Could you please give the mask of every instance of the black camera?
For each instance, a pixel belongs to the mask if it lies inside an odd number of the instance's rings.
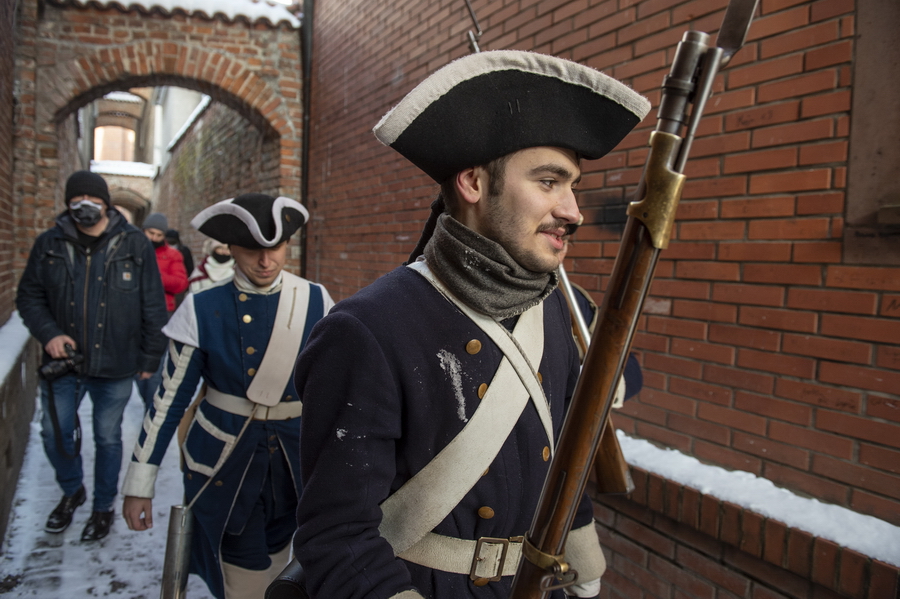
[[[84,361],[84,356],[76,352],[72,346],[68,343],[64,345],[67,356],[67,358],[52,360],[44,365],[39,370],[39,375],[44,379],[48,381],[53,381],[63,376],[72,372],[77,372],[80,366]]]

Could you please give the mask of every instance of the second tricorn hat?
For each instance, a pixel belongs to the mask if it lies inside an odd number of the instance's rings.
[[[284,197],[276,198],[262,193],[247,193],[209,206],[192,219],[191,225],[204,234],[222,243],[252,249],[258,249],[274,247],[285,241],[308,220],[308,212],[304,206],[295,200]]]
[[[560,58],[524,51],[504,50],[468,55],[447,65],[425,79],[384,116],[373,130],[378,140],[399,152],[439,183],[466,168],[487,163],[497,158],[525,148],[543,146],[567,148],[588,159],[600,158],[614,148],[650,111],[648,100],[622,83],[591,68]]]

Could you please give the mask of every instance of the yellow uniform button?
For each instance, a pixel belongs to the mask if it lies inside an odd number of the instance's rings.
[[[478,509],[478,516],[483,519],[490,519],[494,517],[495,513],[493,509],[487,506],[484,506]]]
[[[247,301],[248,297],[245,293],[240,293],[238,297],[239,301],[243,302]]]
[[[542,457],[545,462],[549,460],[551,454],[549,446],[545,446],[542,451]]]
[[[488,584],[489,580],[490,579],[484,578],[478,578],[473,581],[474,585],[478,587],[484,586]]]
[[[242,318],[243,322],[245,323],[249,323],[252,321],[252,317],[249,315],[244,315]]]
[[[248,347],[246,351],[247,354],[252,355],[254,354],[256,350],[252,347]]]
[[[482,476],[486,476],[489,472],[489,468],[486,468],[482,475]]]
[[[288,401],[292,400],[293,399],[291,395],[287,395],[285,399]]]
[[[253,376],[256,374],[256,370],[255,368],[251,368],[247,370],[248,375]]]
[[[477,392],[478,394],[479,399],[483,398],[486,393],[488,389],[488,384],[484,383],[482,383],[479,387]]]
[[[474,339],[469,341],[466,345],[466,352],[472,355],[477,354],[481,350],[482,346],[481,341]]]
[[[215,486],[221,486],[223,485],[223,481],[219,480],[217,481],[215,481]]]
[[[189,480],[192,480],[192,475],[190,472],[186,474],[186,478]]]
[[[544,382],[543,381],[543,378],[540,372],[537,372],[537,378],[540,383]]]

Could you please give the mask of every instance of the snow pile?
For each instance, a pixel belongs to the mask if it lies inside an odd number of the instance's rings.
[[[644,440],[632,438],[618,430],[618,436],[626,459],[630,464],[772,519],[890,564],[900,567],[900,528],[885,521],[838,506],[799,496],[785,489],[777,487],[770,481],[747,472],[726,470],[720,467],[703,464],[695,458],[672,449],[661,449]]]

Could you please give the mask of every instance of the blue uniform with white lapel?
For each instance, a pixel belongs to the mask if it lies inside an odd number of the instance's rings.
[[[183,415],[193,399],[201,378],[211,387],[225,394],[244,397],[267,350],[277,311],[280,292],[267,295],[242,292],[233,282],[187,297],[170,323],[183,325],[175,332],[165,329],[172,339],[162,387],[146,417],[123,493],[140,496],[148,466],[158,466]],[[242,531],[269,469],[268,455],[278,450],[286,457],[296,496],[283,498],[275,507],[275,517],[293,513],[300,492],[299,465],[299,419],[251,421],[235,445],[230,449],[247,420],[246,416],[229,413],[203,401],[199,405],[182,447],[185,461],[185,499],[189,503],[202,487],[225,453],[232,451],[193,507],[195,526],[191,556],[191,571],[203,577],[216,597],[224,597],[224,591],[219,560],[219,547],[224,531],[235,534]],[[302,347],[313,326],[333,304],[323,287],[311,283]],[[299,401],[290,379],[282,394],[281,402]],[[293,530],[292,525],[286,533],[288,540]]]

